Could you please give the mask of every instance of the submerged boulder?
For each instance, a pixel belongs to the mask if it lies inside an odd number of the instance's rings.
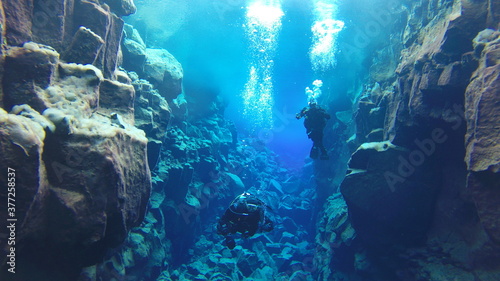
[[[23,280],[49,280],[42,276],[49,276],[51,280],[76,280],[83,267],[100,262],[107,250],[123,242],[131,228],[139,225],[143,221],[151,190],[151,180],[146,151],[147,139],[143,131],[133,127],[133,104],[134,90],[132,86],[104,79],[100,70],[91,65],[67,64],[59,61],[59,54],[51,48],[33,43],[27,43],[22,47],[9,47],[5,67],[7,75],[2,86],[10,113],[0,109],[0,152],[4,160],[0,165],[3,170],[13,169],[16,177],[16,216],[18,220],[19,230],[16,240],[17,251],[22,258],[17,262],[20,268],[28,267],[33,270],[19,270],[16,274]],[[110,109],[121,114],[129,123],[122,127],[108,116]],[[2,256],[6,257],[5,249],[1,248]]]
[[[123,61],[123,65],[126,69],[137,72],[142,75],[144,70],[144,65],[146,61],[146,46],[144,42],[136,29],[132,25],[126,24],[124,26],[124,36],[122,44]]]
[[[42,222],[38,214],[42,208],[42,203],[47,195],[48,191],[48,184],[46,176],[46,166],[42,159],[46,134],[42,126],[37,122],[27,117],[11,114],[9,114],[0,108],[0,153],[3,159],[0,164],[1,169],[5,172],[8,177],[1,177],[0,182],[5,188],[0,191],[0,197],[13,199],[12,203],[15,203],[15,211],[14,215],[17,220],[18,232],[16,238],[18,242],[23,240],[26,236],[32,234],[29,228]],[[3,221],[7,221],[7,212],[0,212],[0,217]],[[0,238],[2,245],[7,245],[7,236]],[[5,256],[2,247],[2,261]],[[7,186],[11,190],[8,196]],[[15,184],[8,184],[12,182]]]
[[[99,96],[100,112],[110,116],[114,114],[118,114],[130,125],[134,125],[134,105],[135,91],[133,86],[115,81],[104,79],[101,83],[99,89]]]
[[[82,64],[90,64],[94,63],[96,59],[98,54],[105,42],[101,37],[93,32],[89,29],[81,26],[76,33],[67,49],[63,54],[62,59],[68,62],[72,62]]]
[[[147,81],[142,79],[138,79],[137,74],[133,73],[129,73],[134,79],[132,82],[136,95],[134,102],[134,116],[137,127],[145,131],[148,138],[153,142],[160,144],[166,136],[167,129],[172,115],[170,107],[165,98],[161,96],[157,90]]]
[[[135,5],[133,0],[107,0],[103,2],[107,3],[110,7],[112,12],[116,13],[119,16],[128,16],[135,13],[137,9]]]
[[[178,61],[165,49],[158,49],[146,48],[146,61],[144,67],[144,72],[146,79],[150,81],[159,91],[160,94],[169,102],[176,98],[182,91],[182,84],[183,72],[182,67]]]
[[[104,253],[102,245],[109,247],[115,247],[126,238],[128,230],[142,222],[150,193],[151,184],[146,158],[146,139],[143,133],[135,129],[123,129],[94,120],[82,120],[74,125],[71,136],[63,138],[54,136],[47,139],[46,144],[44,161],[47,166],[47,178],[51,185],[48,209],[60,214],[57,218],[52,216],[48,218],[52,226],[49,232],[50,241],[58,242],[60,247],[65,244],[71,257],[71,245],[81,239],[85,239],[79,243],[85,242],[79,250],[88,253],[80,258],[80,262],[87,264],[95,263]],[[94,214],[89,217],[82,214]]]
[[[354,249],[350,248],[356,237],[356,233],[353,228],[350,220],[348,216],[348,208],[346,203],[339,192],[328,198],[323,212],[317,225],[318,229],[315,240],[318,246],[314,259],[315,264],[320,275],[324,276],[324,280],[332,280],[334,273],[332,265],[336,268],[342,268],[342,264],[347,264],[347,267],[352,267],[354,263]],[[342,251],[342,262],[339,263],[338,252]]]
[[[106,42],[99,51],[97,56],[93,63],[97,68],[101,69],[105,78],[115,79],[115,70],[118,65],[119,51],[124,23],[124,21],[116,15],[109,12],[109,7],[100,5],[91,1],[81,0],[75,6],[78,11],[74,18],[74,25],[78,27],[83,26],[90,30]],[[76,34],[78,36],[78,30]]]
[[[48,46],[36,44],[37,43],[29,42],[20,47],[12,47],[7,49],[4,66],[6,70],[3,79],[4,104],[6,109],[10,110],[14,105],[27,104],[40,112],[47,108],[46,100],[39,94],[40,90],[46,89],[51,83],[54,78],[59,55],[54,49]]]
[[[79,11],[79,13],[75,14],[75,26],[83,26],[89,29],[97,35],[102,38],[107,40],[107,33],[109,29],[111,21],[110,15],[108,11],[103,7],[93,1],[82,0],[77,2],[77,6],[76,7]]]
[[[430,219],[433,213],[433,203],[437,195],[439,179],[432,171],[429,162],[425,167],[420,163],[414,163],[416,153],[425,157],[422,152],[411,152],[397,147],[388,142],[379,143],[365,143],[353,154],[349,163],[350,172],[341,184],[340,189],[349,207],[350,217],[358,235],[368,246],[381,247],[398,244],[409,245],[423,241],[427,230],[430,226]]]

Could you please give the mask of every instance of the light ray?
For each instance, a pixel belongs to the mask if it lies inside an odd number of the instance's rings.
[[[335,54],[337,49],[336,46],[338,34],[344,27],[344,22],[336,19],[338,11],[338,5],[337,0],[314,0],[314,16],[315,20],[311,28],[313,34],[312,43],[309,54],[311,63],[314,71],[325,71],[334,67],[336,62]]]
[[[281,26],[281,19],[284,14],[282,10],[280,1],[274,0],[255,0],[247,7],[245,28],[250,44],[250,60],[248,78],[242,94],[244,107],[243,114],[252,124],[254,130],[258,127],[266,129],[270,129],[273,124],[272,110],[273,106],[273,69],[274,63],[273,59],[277,48],[277,41]]]

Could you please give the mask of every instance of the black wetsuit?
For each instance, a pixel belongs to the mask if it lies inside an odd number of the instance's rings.
[[[269,231],[273,229],[273,223],[265,214],[266,205],[254,196],[247,193],[244,193],[235,198],[218,223],[217,228],[217,233],[226,237],[226,243],[232,240],[231,235],[240,232],[245,239],[252,236],[259,231]]]
[[[328,155],[326,150],[323,144],[323,131],[326,125],[327,120],[331,118],[329,114],[325,110],[320,107],[316,105],[312,105],[305,108],[295,116],[298,119],[305,117],[304,125],[308,136],[313,142],[313,147],[311,148],[310,157],[314,159],[318,157],[318,148],[321,152],[321,159],[328,159]]]

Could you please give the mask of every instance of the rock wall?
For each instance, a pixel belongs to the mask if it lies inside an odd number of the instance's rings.
[[[394,23],[385,27],[393,32],[388,36],[401,39],[388,41],[389,45],[378,45],[374,56],[366,56],[371,66],[355,111],[356,135],[349,142],[354,151],[349,162],[349,172],[339,188],[349,209],[349,215],[356,234],[355,242],[343,252],[352,258],[341,274],[329,272],[328,262],[322,262],[322,280],[340,280],[341,276],[368,276],[373,279],[394,280],[441,280],[445,276],[462,280],[491,280],[499,278],[500,266],[498,262],[498,203],[498,140],[498,51],[500,15],[496,1],[430,1],[405,2],[403,6],[393,10]],[[401,55],[385,56],[387,47],[401,51]],[[318,237],[317,242],[323,242],[324,238]],[[366,49],[375,46],[366,44]]]
[[[477,35],[474,41],[475,58],[479,60],[479,66],[473,74],[465,94],[465,117],[467,121],[467,130],[465,136],[465,144],[466,148],[465,159],[468,171],[467,186],[470,190],[477,209],[480,221],[491,239],[500,244],[500,230],[497,223],[500,213],[500,209],[496,203],[500,196],[499,190],[500,184],[500,170],[500,151],[498,146],[500,122],[500,116],[498,112],[500,87],[499,77],[500,71],[500,32],[490,29],[486,29]]]
[[[10,1],[6,0],[1,2],[5,15],[1,25],[5,31],[5,43],[12,46],[20,46],[28,40],[53,47],[67,63],[77,63],[92,64],[101,69],[105,78],[115,78],[114,72],[118,63],[120,42],[124,23],[120,17],[132,14],[136,10],[132,0],[124,0],[102,1],[102,5],[97,1],[75,0],[42,0]]]
[[[12,171],[9,181],[15,183],[15,189],[1,189],[0,196],[1,202],[7,202],[8,198],[15,199],[15,213],[3,208],[0,212],[3,227],[0,232],[2,280],[77,280],[83,268],[100,263],[108,250],[119,245],[126,239],[131,228],[139,225],[144,219],[151,190],[151,180],[146,149],[148,141],[144,132],[134,126],[135,121],[134,112],[135,90],[126,74],[117,70],[123,22],[119,17],[133,11],[131,1],[113,1],[109,4],[85,1],[60,0],[1,1],[2,55],[0,62],[1,75],[0,100],[0,153],[2,158],[0,184],[8,187],[7,170]],[[6,240],[13,231],[6,233],[5,221],[14,216],[17,220],[15,224],[15,256],[16,274],[11,276],[7,269],[12,259],[6,257],[12,250]]]

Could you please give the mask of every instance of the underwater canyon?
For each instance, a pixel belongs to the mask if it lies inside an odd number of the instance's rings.
[[[1,280],[41,281],[156,280],[409,280],[500,280],[500,0],[344,0],[213,0],[0,0],[1,55],[0,60],[0,242]],[[264,202],[275,229],[247,238],[237,236],[235,248],[228,248],[217,231],[217,223],[235,197],[247,191]],[[308,156],[311,143],[302,124],[294,115],[311,100],[322,105],[330,117],[325,126],[323,141],[329,157],[314,160]]]

